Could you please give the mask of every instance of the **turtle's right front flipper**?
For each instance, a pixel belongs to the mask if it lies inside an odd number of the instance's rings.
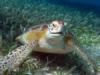
[[[13,71],[13,70],[17,68],[15,67],[19,67],[19,66],[23,61],[24,63],[24,61],[31,52],[33,51],[37,44],[37,41],[33,41],[33,42],[23,45],[15,49],[10,52],[9,53],[9,54],[4,57],[4,58],[0,63],[0,75],[4,75],[4,71],[8,70],[9,71]]]

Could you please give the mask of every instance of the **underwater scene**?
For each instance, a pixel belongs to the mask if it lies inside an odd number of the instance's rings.
[[[100,1],[98,0],[0,0],[0,75],[100,75]]]

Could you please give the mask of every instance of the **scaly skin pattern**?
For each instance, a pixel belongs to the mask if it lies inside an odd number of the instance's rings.
[[[10,51],[8,55],[4,57],[4,59],[0,61],[0,75],[5,75],[3,74],[5,70],[12,71],[21,64],[32,51],[36,45],[36,43],[34,40],[32,43],[26,44],[19,47],[13,50],[12,51],[11,53]]]

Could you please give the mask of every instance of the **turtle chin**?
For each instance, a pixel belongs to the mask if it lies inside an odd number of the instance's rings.
[[[63,33],[62,29],[58,29],[60,30],[49,30],[50,34],[59,34]]]

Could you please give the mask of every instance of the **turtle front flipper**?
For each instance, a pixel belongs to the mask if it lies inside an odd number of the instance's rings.
[[[37,44],[37,41],[32,41],[32,42],[21,46],[15,49],[10,52],[9,53],[9,54],[4,57],[5,58],[1,60],[0,63],[0,75],[4,75],[5,71],[9,70],[8,71],[8,72],[11,71],[15,70],[17,66],[18,68],[25,60],[32,51],[33,51]]]
[[[97,70],[96,72],[97,66],[95,62],[95,61],[92,60],[89,55],[87,55],[84,49],[84,48],[81,47],[77,39],[72,33],[68,32],[66,35],[65,42],[66,40],[66,45],[71,48],[71,50],[77,54],[80,58],[84,60],[84,63],[85,61],[88,67],[89,71],[88,70],[89,74],[87,75],[98,75],[96,74]]]

